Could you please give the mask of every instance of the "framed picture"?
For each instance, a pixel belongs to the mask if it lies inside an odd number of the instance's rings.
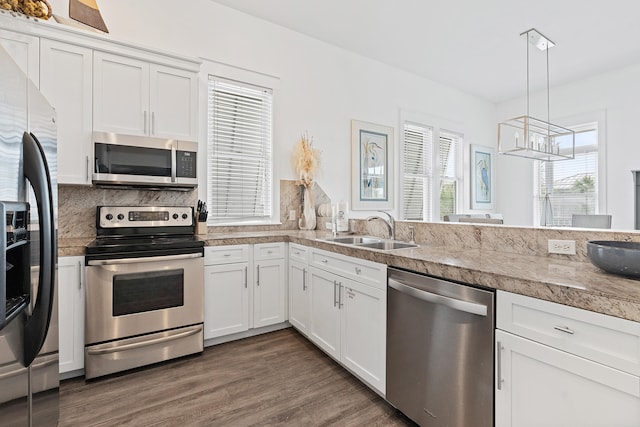
[[[351,125],[352,134],[351,138],[352,156],[352,210],[384,210],[393,209],[393,128],[375,124],[352,120]]]
[[[495,150],[493,148],[475,145],[471,145],[470,159],[471,169],[471,209],[488,210],[493,209],[493,185],[494,175],[493,171],[494,167],[493,163]]]

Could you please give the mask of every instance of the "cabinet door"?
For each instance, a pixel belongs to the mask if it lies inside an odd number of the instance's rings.
[[[341,308],[341,361],[362,379],[384,394],[385,390],[386,330],[386,291],[369,286],[347,279],[342,279],[342,289],[340,293],[339,304]]]
[[[253,309],[253,327],[257,328],[283,322],[285,321],[285,289],[286,283],[285,276],[284,259],[277,260],[267,260],[256,262],[255,269],[255,280]]]
[[[41,74],[41,82],[40,89],[56,110],[57,116],[58,144],[58,182],[62,184],[91,184],[90,161],[91,155],[92,109],[93,53],[91,49],[44,39],[41,42],[40,64]]]
[[[297,329],[305,335],[308,333],[310,312],[310,290],[307,281],[308,269],[305,263],[290,261],[289,266],[289,322]]]
[[[58,292],[59,334],[59,372],[63,373],[84,368],[84,311],[85,307],[84,288],[84,257],[60,257],[58,263]]]
[[[249,326],[248,279],[248,263],[240,263],[206,266],[205,271],[204,338],[208,339],[248,330]]]
[[[640,426],[640,378],[589,360],[502,331],[496,330],[496,426],[531,427],[594,427],[598,426],[619,427]]]
[[[32,36],[13,32],[0,29],[0,45],[5,49],[20,68],[36,86],[39,86],[39,38]]]
[[[94,55],[93,128],[98,131],[121,133],[133,135],[147,135],[150,120],[149,101],[149,63],[96,51]]]
[[[338,303],[341,277],[310,266],[309,271],[310,307],[311,307],[309,337],[313,342],[334,358],[339,360],[340,356],[340,310]]]
[[[158,65],[151,65],[150,72],[150,108],[151,114],[150,135],[160,137],[197,141],[198,137],[197,133],[198,117],[198,81],[196,73]]]

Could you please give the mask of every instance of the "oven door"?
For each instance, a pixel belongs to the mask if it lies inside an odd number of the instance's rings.
[[[201,251],[199,253],[139,258],[131,258],[88,261],[87,270],[85,343],[89,345],[191,325],[203,323],[203,313],[204,265]]]

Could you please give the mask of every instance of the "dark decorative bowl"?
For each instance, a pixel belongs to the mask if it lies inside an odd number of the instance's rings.
[[[587,254],[592,264],[610,273],[636,278],[640,278],[640,242],[608,241],[587,241]]]

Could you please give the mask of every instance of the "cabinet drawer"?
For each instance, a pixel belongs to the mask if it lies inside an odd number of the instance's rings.
[[[204,264],[207,265],[223,264],[241,262],[247,262],[249,259],[249,245],[234,245],[232,246],[219,246],[205,247],[205,255]]]
[[[284,258],[285,253],[284,246],[284,242],[278,242],[274,243],[254,244],[254,261],[273,259],[277,259]]]
[[[370,261],[354,258],[318,249],[310,249],[310,265],[342,276],[348,278],[374,286],[381,289],[386,289],[387,274],[386,265],[377,263]]]
[[[304,246],[292,243],[289,243],[289,259],[292,260],[299,261],[304,263],[308,263],[308,255],[309,249]]]
[[[603,364],[636,375],[640,375],[640,323],[588,311],[521,295],[498,291],[497,296],[497,323],[498,328]]]

